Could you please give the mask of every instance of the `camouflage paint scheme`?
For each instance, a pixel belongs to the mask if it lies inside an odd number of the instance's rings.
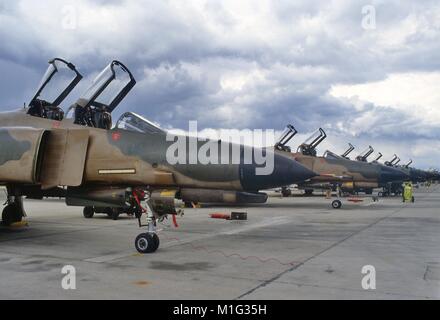
[[[37,179],[36,174],[36,160],[34,155],[38,154],[39,147],[43,134],[44,130],[17,128],[6,128],[4,127],[0,129],[0,139],[1,143],[0,154],[0,181],[33,183]]]
[[[3,166],[15,160],[10,170],[15,171],[23,170],[20,164],[26,155],[26,147],[34,143],[34,171],[37,160],[37,148],[35,132],[42,134],[43,129],[53,134],[65,130],[79,130],[88,132],[87,151],[85,157],[84,168],[71,168],[75,172],[84,171],[84,176],[81,185],[115,185],[159,187],[163,188],[174,187],[257,191],[262,189],[286,185],[309,178],[315,174],[293,160],[279,154],[275,155],[275,170],[271,175],[259,177],[255,175],[255,164],[216,164],[202,165],[181,164],[169,165],[165,156],[167,148],[174,142],[167,141],[164,134],[149,134],[139,133],[118,129],[107,130],[82,126],[73,124],[71,120],[55,121],[28,115],[24,109],[13,112],[0,113],[0,127],[12,127],[11,132],[17,128],[23,128],[23,134],[14,139],[12,132],[9,136],[6,129],[2,142],[13,146],[8,150],[4,150],[3,159],[8,160]],[[23,179],[23,183],[39,183],[42,181]],[[0,180],[9,181],[0,176]],[[202,143],[198,144],[199,149]],[[227,142],[218,142],[223,144]]]
[[[291,153],[284,151],[276,151],[284,154],[288,154],[294,159],[318,174],[308,182],[301,184],[302,187],[322,185],[324,183],[337,184],[346,189],[365,188],[376,188],[387,182],[397,181],[401,181],[407,178],[406,174],[396,169],[377,164],[346,159],[331,153],[332,157],[328,157],[310,156],[299,153]]]

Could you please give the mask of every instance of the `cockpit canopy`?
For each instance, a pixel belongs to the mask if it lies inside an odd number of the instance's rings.
[[[349,159],[348,155],[356,148],[350,143],[349,144],[349,148],[340,156],[346,159]]]
[[[375,150],[371,147],[373,146],[370,146],[366,149],[360,154],[356,157],[356,160],[364,162],[366,162],[368,158],[374,151]]]
[[[121,62],[114,60],[96,77],[92,84],[81,97],[77,102],[78,105],[84,108],[91,107],[99,108],[111,113],[134,86],[136,82],[131,72]]]
[[[75,124],[104,129],[110,129],[112,126],[112,120],[111,113],[119,104],[134,86],[136,82],[131,72],[121,62],[114,60],[96,77],[92,84],[80,98],[69,109],[67,113],[67,117],[73,117]]]
[[[28,112],[30,115],[59,120],[62,120],[63,112],[59,107],[62,102],[80,81],[82,79],[82,75],[78,72],[73,64],[60,58],[56,58],[49,61],[49,66],[44,75],[40,83],[34,96],[30,102]]]
[[[384,162],[386,163],[384,164],[388,166],[392,166],[394,165],[396,160],[400,160],[400,158],[395,154],[394,153],[392,160]]]
[[[380,152],[379,151],[376,157],[375,160],[372,161],[376,163],[383,157],[383,154]]]
[[[413,162],[413,161],[411,158],[404,166],[405,168],[409,168],[410,166]]]
[[[275,145],[275,148],[282,151],[291,152],[291,148],[286,144],[297,134],[297,130],[290,124],[289,124],[284,131],[280,137]]]
[[[165,133],[165,131],[150,121],[143,117],[133,112],[126,112],[119,118],[116,124],[115,128],[131,131],[143,133]]]
[[[298,152],[299,152],[305,155],[315,156],[317,155],[316,148],[327,136],[325,132],[322,128],[319,128],[316,132],[309,137],[305,142],[298,147]]]

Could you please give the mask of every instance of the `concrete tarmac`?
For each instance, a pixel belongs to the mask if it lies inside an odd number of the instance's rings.
[[[382,199],[377,203],[368,198],[358,204],[346,202],[340,210],[332,209],[328,199],[317,197],[270,198],[267,204],[233,208],[218,206],[185,210],[185,217],[178,218],[179,228],[173,227],[170,222],[160,226],[160,248],[155,254],[137,255],[133,240],[141,232],[135,219],[123,215],[118,221],[111,220],[104,215],[96,215],[92,220],[83,218],[81,208],[65,206],[62,200],[24,201],[30,226],[18,229],[0,227],[0,299],[252,299],[440,299],[440,186],[416,189],[416,203],[402,203],[400,198]],[[228,213],[232,211],[247,211],[249,220],[242,222],[211,219],[208,214],[217,212]],[[76,271],[76,290],[62,289],[62,267],[72,265]],[[367,265],[375,267],[375,289],[364,290],[362,268]]]

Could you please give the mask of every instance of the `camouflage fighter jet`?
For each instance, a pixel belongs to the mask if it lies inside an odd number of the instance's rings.
[[[400,163],[400,159],[395,153],[393,157],[390,161],[386,161],[384,165],[389,166],[387,167],[392,167],[403,172],[409,176],[408,180],[415,184],[429,180],[428,174],[426,171],[410,167],[413,161],[409,159],[409,162],[404,165],[397,165]],[[403,181],[398,181],[390,183],[383,186],[383,191],[380,193],[384,196],[388,196],[393,194],[396,195],[401,195],[403,191]]]
[[[156,222],[169,214],[173,215],[177,213],[174,203],[175,196],[183,189],[205,189],[255,193],[262,189],[288,185],[300,180],[306,180],[316,174],[291,158],[279,153],[273,153],[274,169],[268,175],[259,175],[255,172],[262,166],[253,159],[246,164],[243,160],[243,154],[254,154],[259,149],[238,145],[238,162],[233,164],[229,151],[237,145],[222,141],[210,141],[221,147],[218,156],[222,160],[218,164],[184,163],[170,164],[166,157],[167,151],[179,138],[188,145],[190,136],[176,136],[173,141],[168,141],[166,135],[161,131],[136,132],[117,127],[110,129],[111,113],[134,86],[136,82],[130,71],[121,62],[113,61],[100,73],[91,86],[65,115],[60,105],[64,99],[81,79],[81,75],[72,64],[60,59],[53,59],[35,95],[28,106],[14,111],[0,113],[0,184],[7,187],[7,202],[2,214],[2,224],[7,225],[20,221],[26,215],[23,206],[23,197],[38,199],[49,196],[65,197],[67,205],[85,207],[85,214],[93,214],[94,207],[129,207],[138,219],[140,227],[147,227],[135,240],[135,248],[142,253],[155,252],[159,246],[159,238],[156,232]],[[196,140],[196,151],[200,152],[205,143]],[[146,225],[142,224],[141,214],[146,212]],[[193,155],[186,153],[185,161]]]

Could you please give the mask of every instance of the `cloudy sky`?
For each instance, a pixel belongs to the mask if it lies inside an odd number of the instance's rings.
[[[135,111],[167,128],[188,128],[188,120],[198,120],[200,129],[239,128],[268,128],[280,130],[290,122],[303,134],[295,139],[293,145],[300,144],[302,138],[320,126],[326,129],[329,137],[320,150],[331,149],[341,153],[348,142],[353,142],[359,152],[370,144],[389,158],[397,152],[405,163],[410,157],[419,168],[439,167],[440,149],[440,3],[436,1],[372,1],[298,1],[208,0],[122,1],[86,0],[66,1],[0,0],[0,111],[18,107],[28,102],[51,57],[62,57],[75,63],[85,78],[70,96],[72,100],[83,92],[94,76],[112,59],[120,59],[133,71],[138,83],[116,112]],[[66,101],[65,110],[71,101]]]

